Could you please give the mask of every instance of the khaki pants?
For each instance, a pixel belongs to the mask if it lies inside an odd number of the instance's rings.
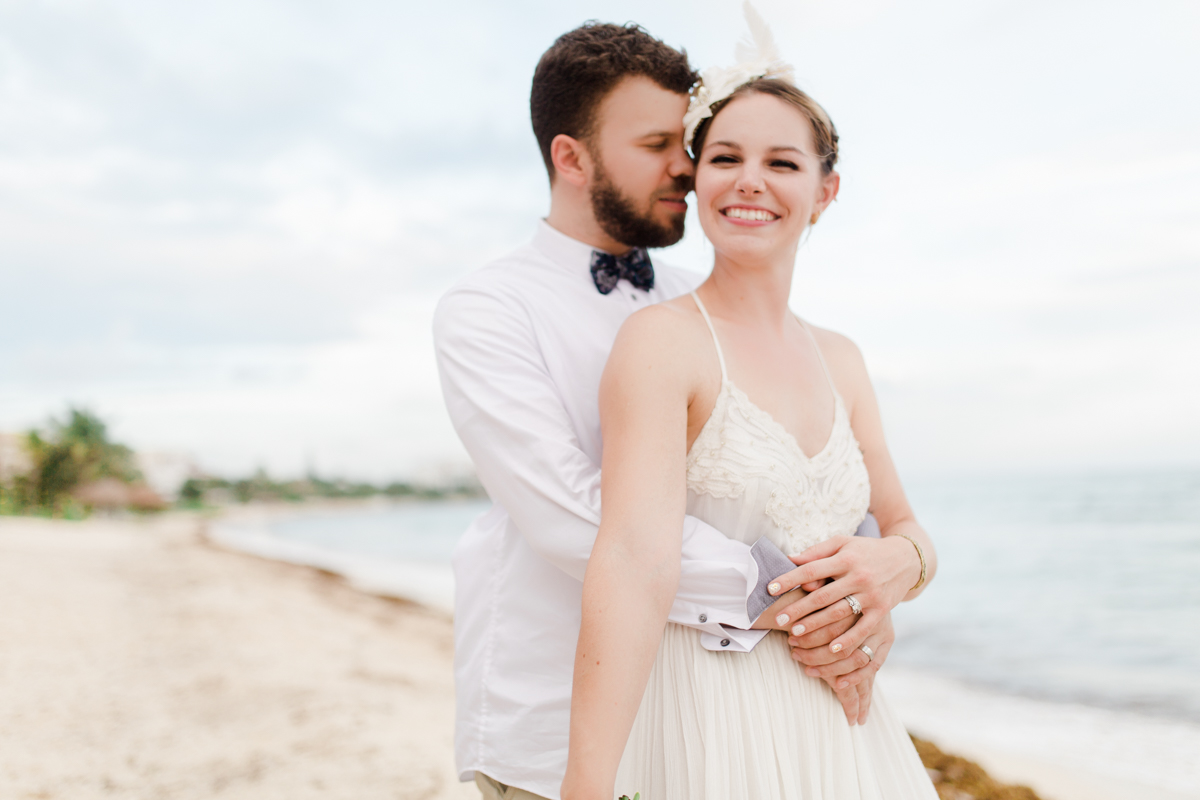
[[[475,781],[482,794],[484,800],[548,800],[543,797],[515,787],[506,786],[479,772],[475,773]]]

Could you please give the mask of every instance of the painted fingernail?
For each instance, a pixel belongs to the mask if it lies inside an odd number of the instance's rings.
[[[768,585],[768,589],[769,593],[773,594],[777,594],[781,589],[781,585],[777,582]]]
[[[830,646],[831,652],[836,653],[840,652],[843,649],[843,645],[840,643],[836,643]]]
[[[803,624],[796,624],[792,629],[792,635],[798,636],[804,633],[806,629]]]
[[[789,616],[786,614],[780,614],[776,617],[776,621],[779,626],[787,625],[786,624],[789,620]]]

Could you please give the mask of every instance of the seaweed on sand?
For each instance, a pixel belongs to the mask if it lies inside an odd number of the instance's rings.
[[[990,776],[977,764],[961,757],[945,753],[932,743],[915,737],[911,737],[924,765],[929,773],[941,800],[1042,800],[1030,787],[1001,784]]]

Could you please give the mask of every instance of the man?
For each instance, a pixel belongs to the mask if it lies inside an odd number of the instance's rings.
[[[582,581],[599,522],[601,437],[598,406],[599,382],[612,342],[625,317],[640,308],[690,291],[700,277],[652,266],[643,248],[668,246],[681,239],[693,168],[681,140],[688,91],[697,78],[684,56],[634,26],[589,24],[563,35],[545,54],[536,69],[531,95],[532,123],[551,181],[551,209],[531,243],[471,275],[443,297],[433,323],[438,360],[448,411],[494,504],[464,535],[455,553],[456,607],[457,764],[463,781],[474,778],[486,798],[558,798],[566,763],[572,669],[580,618]],[[775,615],[765,584],[793,567],[769,542],[749,547],[688,516],[683,534],[681,582],[669,620],[701,630],[706,649],[749,652],[765,634],[751,625]],[[888,649],[882,646],[873,663],[857,651],[840,666],[822,667],[827,681],[852,668],[877,669]],[[804,634],[801,646],[818,648],[846,630],[850,621]],[[851,720],[859,717],[859,688],[838,692]]]

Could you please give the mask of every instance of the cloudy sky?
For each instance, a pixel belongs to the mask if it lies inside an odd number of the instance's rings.
[[[442,410],[428,331],[435,298],[457,279],[528,238],[547,205],[546,182],[528,124],[526,101],[533,65],[555,36],[589,18],[639,22],[704,65],[727,62],[743,24],[735,0],[546,2],[149,2],[0,0],[0,430],[23,429],[78,403],[95,409],[138,449],[189,451],[209,469],[232,474],[262,465],[281,475],[305,469],[366,478],[431,477],[462,468],[466,460]],[[1200,8],[1191,2],[759,0],[802,84],[828,108],[843,137],[842,196],[801,253],[792,303],[812,321],[850,334],[868,357],[902,473],[1044,471],[1200,463]],[[697,225],[663,258],[701,272],[709,259]]]

